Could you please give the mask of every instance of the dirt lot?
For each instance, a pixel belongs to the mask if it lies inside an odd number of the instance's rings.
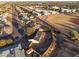
[[[49,16],[44,15],[39,17],[40,18],[43,20],[44,20],[55,26],[57,28],[59,28],[65,31],[68,29],[69,30],[76,29],[76,27],[79,27],[78,24],[79,18],[71,15],[59,14],[55,14],[57,15],[47,15]],[[76,20],[75,21],[75,19],[76,19]]]

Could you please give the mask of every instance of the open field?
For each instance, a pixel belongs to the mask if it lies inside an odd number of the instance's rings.
[[[72,30],[72,28],[75,29],[79,29],[75,27],[78,26],[78,23],[75,23],[79,21],[78,17],[73,16],[75,17],[68,15],[61,14],[57,14],[55,15],[51,15],[45,16],[47,15],[40,16],[41,19],[46,21],[50,23],[50,24],[55,26],[55,27],[63,29],[67,29]],[[75,19],[76,19],[76,20],[75,21]],[[73,22],[72,23],[72,21],[73,21]]]

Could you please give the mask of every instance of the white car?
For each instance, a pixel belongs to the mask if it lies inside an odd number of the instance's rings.
[[[35,16],[30,16],[30,19],[33,19],[34,17]]]
[[[52,14],[58,14],[60,13],[56,11],[52,11]]]
[[[38,12],[38,16],[41,16],[40,12],[39,14]]]
[[[45,15],[50,15],[50,13],[45,11],[44,14]]]

